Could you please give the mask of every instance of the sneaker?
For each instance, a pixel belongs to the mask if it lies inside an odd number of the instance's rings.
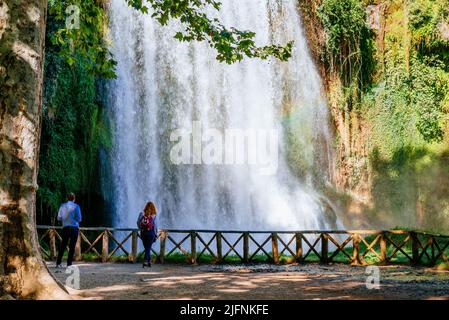
[[[151,261],[148,261],[147,266],[148,264],[148,268],[149,267],[153,266],[151,265]]]
[[[57,269],[63,269],[63,266],[60,264],[58,264],[54,267]]]
[[[145,261],[142,266],[142,268],[148,267],[148,265]]]

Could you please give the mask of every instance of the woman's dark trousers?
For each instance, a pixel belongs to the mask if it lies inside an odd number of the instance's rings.
[[[73,227],[69,226],[71,227],[64,227],[62,231],[62,240],[59,249],[57,260],[57,265],[60,265],[62,262],[62,258],[66,247],[69,245],[69,249],[67,261],[67,266],[71,266],[72,264],[76,243],[77,242],[79,229],[77,227]]]
[[[155,240],[155,232],[153,231],[141,231],[141,237],[145,250],[145,256],[144,261],[146,262],[150,262],[151,258],[151,247]]]

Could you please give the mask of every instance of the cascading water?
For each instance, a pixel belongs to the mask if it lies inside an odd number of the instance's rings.
[[[211,15],[218,15],[224,25],[257,32],[256,42],[261,45],[272,43],[283,44],[291,40],[295,41],[293,56],[288,62],[253,60],[247,59],[240,63],[229,65],[215,61],[216,52],[204,43],[182,43],[172,38],[181,25],[175,21],[164,27],[148,15],[142,15],[127,6],[125,0],[113,0],[110,9],[112,51],[118,63],[117,78],[111,85],[109,95],[114,133],[114,145],[112,156],[115,226],[134,227],[137,214],[148,200],[154,200],[159,207],[161,224],[168,228],[282,230],[318,229],[335,226],[324,212],[322,197],[313,190],[311,169],[318,163],[330,163],[328,150],[329,140],[327,107],[322,96],[320,79],[308,51],[295,0],[224,0],[220,13],[210,10]],[[262,175],[259,167],[251,164],[237,165],[174,164],[169,156],[175,142],[170,142],[170,135],[177,129],[191,129],[195,121],[199,121],[203,129],[214,128],[222,132],[229,128],[237,129],[278,130],[279,141],[276,173],[269,175]],[[329,175],[329,169],[321,166],[323,178]]]

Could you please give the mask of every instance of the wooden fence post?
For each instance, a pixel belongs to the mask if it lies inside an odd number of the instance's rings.
[[[386,235],[383,231],[381,234],[380,241],[380,251],[381,263],[384,264],[387,262],[387,246]]]
[[[410,232],[410,236],[412,241],[412,265],[418,265],[419,263],[419,253],[418,240],[416,232],[412,232],[414,231]]]
[[[243,257],[244,263],[248,263],[249,261],[249,233],[247,232],[246,231],[243,235]]]
[[[302,244],[302,237],[300,233],[295,233],[296,247],[296,261],[298,262],[302,262],[303,249]]]
[[[109,252],[108,250],[109,246],[108,241],[108,231],[107,229],[103,231],[102,242],[102,257],[101,261],[104,263],[108,261]]]
[[[165,261],[165,257],[166,243],[167,232],[165,231],[161,231],[160,238],[160,249],[159,260],[162,265]]]
[[[192,232],[190,233],[191,239],[191,262],[192,264],[196,264],[197,255],[196,248],[196,232]]]
[[[76,261],[80,261],[82,260],[81,247],[81,231],[79,230],[76,244],[75,249],[74,260]]]
[[[138,254],[138,232],[137,230],[133,230],[132,232],[132,236],[131,253],[130,260],[132,263],[136,263],[137,262]]]
[[[435,249],[434,240],[435,240],[432,235],[429,235],[429,240],[431,252],[431,259],[430,264],[433,265],[436,263],[435,254]]]
[[[219,232],[217,232],[216,235],[217,254],[217,262],[221,262],[222,260],[222,234]]]
[[[49,232],[49,241],[50,255],[50,259],[53,260],[54,260],[57,254],[56,251],[56,232],[54,229],[50,229]]]
[[[278,243],[278,235],[277,233],[273,233],[271,234],[272,242],[272,249],[273,259],[274,263],[278,264],[280,260],[279,258]]]
[[[360,240],[361,236],[358,234],[354,234],[353,237],[353,252],[352,265],[363,265],[360,255]]]
[[[328,263],[328,236],[326,233],[322,233],[321,236],[322,241],[321,242],[321,256],[320,263],[324,264]]]

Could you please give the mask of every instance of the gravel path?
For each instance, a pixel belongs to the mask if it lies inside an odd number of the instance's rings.
[[[77,263],[80,273],[80,290],[68,289],[74,299],[400,299],[449,299],[449,272],[422,268],[414,268],[406,266],[380,266],[380,289],[366,289],[366,268],[338,264],[322,266],[318,264],[275,266],[277,265],[252,265],[242,266],[208,265],[191,266],[185,265],[155,265],[151,268],[143,269],[140,264],[110,263]],[[64,285],[68,276],[63,269],[56,269],[49,265],[50,270]]]

